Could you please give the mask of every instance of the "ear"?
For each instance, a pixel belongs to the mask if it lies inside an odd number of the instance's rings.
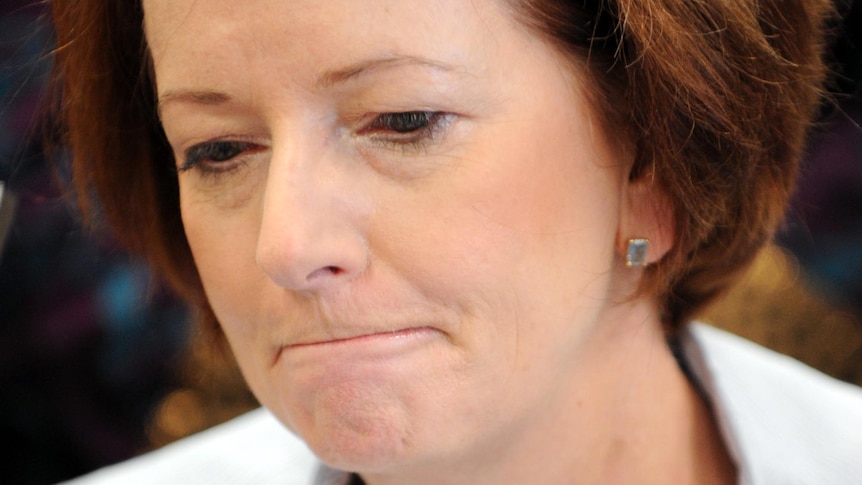
[[[617,236],[617,244],[618,254],[625,260],[629,239],[646,238],[649,242],[646,258],[646,264],[652,264],[662,259],[673,246],[676,239],[676,220],[670,198],[666,191],[651,173],[646,173],[636,179],[626,181],[623,191],[623,201],[621,209],[620,225]]]

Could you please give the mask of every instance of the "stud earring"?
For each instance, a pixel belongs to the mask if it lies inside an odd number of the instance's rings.
[[[639,267],[647,265],[647,259],[649,240],[645,238],[633,238],[628,240],[626,252],[626,266],[631,267]]]

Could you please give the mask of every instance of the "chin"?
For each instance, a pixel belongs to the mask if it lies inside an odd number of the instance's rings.
[[[367,422],[359,424],[353,419],[341,425],[334,423],[323,425],[307,434],[300,434],[317,457],[329,466],[341,470],[362,473],[385,473],[408,465],[417,458],[413,452],[415,448],[412,442],[412,435],[400,426],[388,424],[377,416],[373,423]]]
[[[289,427],[302,438],[320,460],[333,468],[355,472],[380,472],[401,466],[415,459],[415,418],[406,403],[385,389],[372,389],[342,385],[328,387],[325,391],[317,393],[311,405],[306,399],[301,408],[283,409],[284,413],[275,413],[295,418],[287,420]]]

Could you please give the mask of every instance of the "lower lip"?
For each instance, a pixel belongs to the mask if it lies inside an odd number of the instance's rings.
[[[435,329],[428,327],[419,327],[390,332],[368,334],[350,338],[320,342],[316,343],[291,345],[282,349],[281,357],[287,358],[295,363],[299,360],[313,359],[318,356],[331,360],[341,355],[352,360],[357,360],[365,358],[381,358],[400,355],[416,350],[442,337],[442,333]]]

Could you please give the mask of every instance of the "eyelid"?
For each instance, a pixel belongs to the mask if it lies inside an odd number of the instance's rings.
[[[265,149],[265,145],[248,140],[224,138],[226,139],[214,139],[194,144],[182,152],[182,162],[177,168],[177,172],[182,173],[196,168],[204,173],[217,173],[229,171],[238,167],[241,159]],[[226,155],[224,159],[213,159],[214,152],[207,153],[207,150],[215,150],[219,148],[233,148],[236,153]]]
[[[434,124],[439,114],[431,111],[409,111],[405,112],[383,113],[375,117],[371,122],[368,128],[371,129],[386,130],[388,129],[398,133],[407,133],[421,130]],[[391,125],[402,122],[405,122],[408,126],[412,124],[419,125],[412,129],[401,129]]]
[[[373,143],[403,149],[414,148],[421,148],[428,144],[438,141],[440,136],[444,134],[457,116],[452,113],[430,110],[407,110],[395,112],[377,113],[357,132],[361,136],[367,136]],[[394,129],[389,129],[380,121],[385,117],[391,117],[399,115],[411,115],[422,113],[428,119],[426,124],[412,131],[398,131]]]

